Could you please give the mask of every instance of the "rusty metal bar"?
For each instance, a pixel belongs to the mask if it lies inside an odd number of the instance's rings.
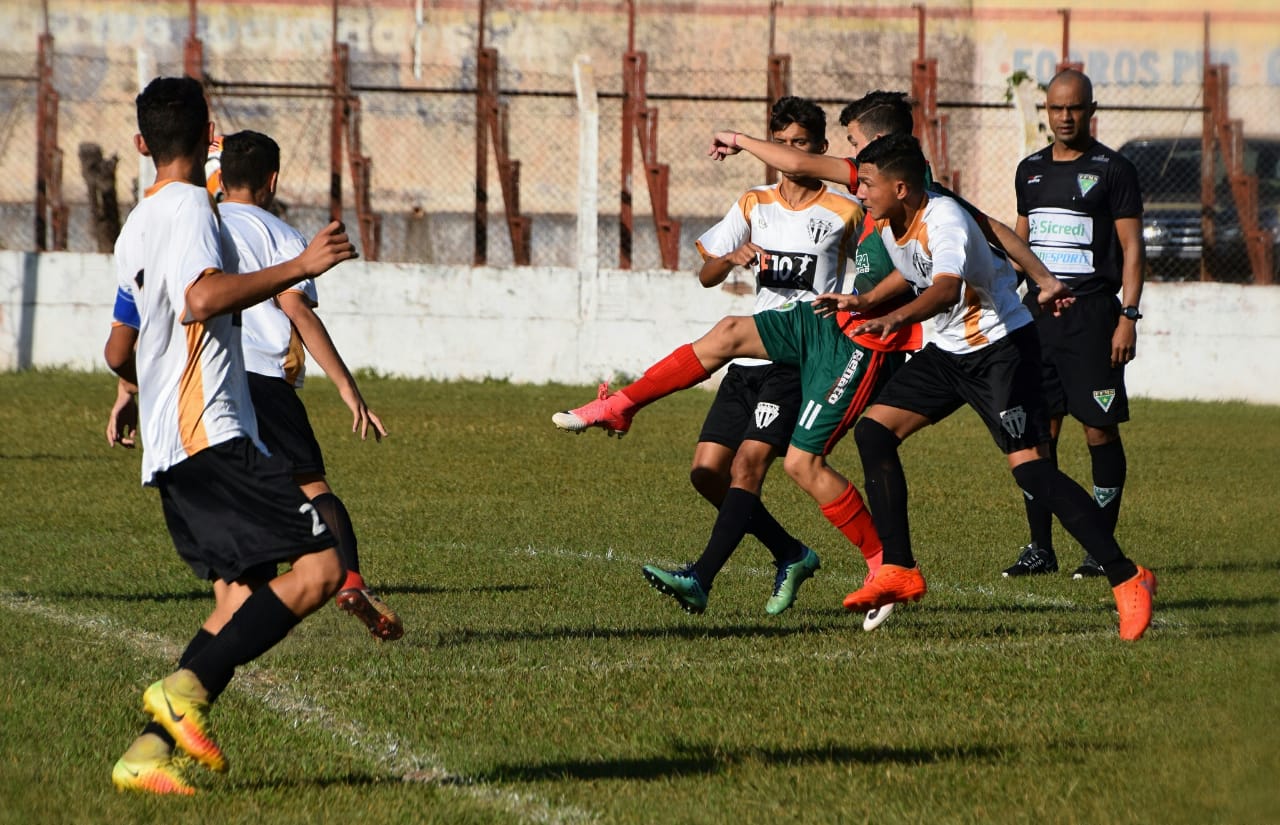
[[[486,133],[494,116],[491,90],[496,84],[496,67],[492,66],[490,53],[485,46],[485,37],[487,21],[487,0],[481,0],[478,11],[478,32],[476,58],[475,139],[475,193],[473,213],[473,265],[480,266],[487,264],[487,210],[488,204],[487,183],[488,161],[488,140]]]
[[[346,129],[348,86],[349,77],[346,45],[338,43],[338,0],[332,0],[331,73],[329,91],[331,98],[330,125],[329,202],[330,221],[341,221],[343,213],[342,174],[343,140]]]
[[[634,164],[634,147],[636,124],[635,116],[636,108],[633,98],[637,84],[636,80],[640,55],[629,50],[623,56],[622,74],[623,94],[621,109],[620,187],[619,238],[619,268],[626,270],[631,269],[632,265],[634,218],[632,185]]]
[[[188,7],[188,33],[183,46],[183,70],[185,75],[203,83],[204,77],[203,44],[198,35],[198,0],[189,0]]]
[[[34,239],[37,252],[48,250],[48,191],[52,151],[49,144],[50,94],[52,90],[52,67],[53,37],[46,32],[38,38],[36,74],[37,78],[36,121],[36,176],[34,220]]]

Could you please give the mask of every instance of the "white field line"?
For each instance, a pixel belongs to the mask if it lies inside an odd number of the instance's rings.
[[[355,752],[361,754],[402,781],[434,785],[493,806],[523,821],[551,825],[596,822],[599,818],[593,813],[569,806],[555,806],[534,794],[525,794],[478,781],[450,771],[434,753],[416,751],[393,733],[369,729],[349,719],[339,716],[306,696],[292,680],[265,667],[252,665],[241,670],[230,687],[253,698],[289,719],[294,726],[307,725],[318,727]],[[24,615],[33,615],[170,662],[181,655],[181,645],[161,635],[137,629],[107,616],[70,612],[35,597],[23,596],[0,590],[0,607]]]

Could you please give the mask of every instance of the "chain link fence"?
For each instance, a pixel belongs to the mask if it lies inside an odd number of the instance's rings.
[[[874,89],[910,90],[919,43],[937,64],[936,111],[945,118],[949,160],[961,193],[1001,220],[1014,222],[1013,172],[1020,159],[1048,139],[1036,84],[1047,82],[1057,66],[1068,21],[1058,11],[931,9],[922,25],[915,6],[858,9],[824,1],[770,15],[769,0],[749,0],[733,13],[699,4],[636,9],[634,46],[648,55],[647,96],[658,113],[657,160],[671,167],[667,212],[681,224],[679,268],[698,266],[694,240],[749,187],[765,181],[764,166],[744,155],[717,164],[705,156],[712,130],[728,128],[764,136],[768,48],[791,57],[790,92],[820,101],[828,113],[830,154],[845,154],[847,143],[837,118],[844,103]],[[382,220],[380,258],[391,261],[468,264],[472,261],[476,183],[477,8],[434,11],[419,25],[410,11],[362,0],[346,0],[338,6],[339,38],[350,44],[350,85],[359,102],[362,151],[373,160],[368,200]],[[510,155],[519,162],[519,207],[532,223],[532,263],[570,266],[576,263],[578,113],[571,65],[574,54],[592,55],[600,101],[598,239],[602,266],[617,264],[620,232],[623,59],[629,26],[624,8],[578,16],[510,0],[490,3],[486,44],[500,49],[498,85],[506,112]],[[1197,277],[1204,238],[1167,241],[1182,224],[1200,223],[1200,143],[1205,102],[1200,79],[1204,21],[1198,13],[1157,15],[1139,10],[1072,17],[1069,54],[1095,81],[1098,139],[1138,155],[1149,207],[1148,245],[1156,277]],[[321,228],[329,214],[332,57],[326,3],[316,3],[309,31],[273,51],[269,33],[247,43],[221,43],[225,21],[244,9],[244,0],[205,1],[199,5],[209,93],[219,132],[253,129],[271,134],[283,148],[280,194],[290,220],[306,233]],[[131,141],[139,76],[181,73],[184,13],[152,9],[150,15],[170,14],[168,46],[150,46],[150,63],[140,69],[137,48],[80,44],[59,28],[75,15],[53,15],[54,85],[61,96],[58,144],[65,154],[63,191],[70,208],[69,248],[93,250],[84,185],[75,159],[80,143],[93,142],[120,159],[117,176],[122,214],[134,204],[139,166]],[[1280,229],[1275,135],[1280,135],[1280,60],[1261,41],[1280,24],[1280,13],[1215,22],[1212,57],[1233,66],[1230,113],[1244,122],[1246,169],[1259,176],[1259,213],[1265,228]],[[0,247],[32,249],[35,92],[33,38],[30,52],[0,51]],[[1226,169],[1216,177],[1215,242],[1227,259],[1212,269],[1217,278],[1248,280]],[[633,143],[634,269],[660,267],[653,214],[638,145]],[[502,267],[513,261],[493,145],[488,146],[488,262]],[[355,204],[350,167],[343,161],[344,215],[353,224]],[[1009,81],[1029,75],[1033,87],[1020,103]],[[422,48],[407,45],[425,32],[435,38]]]

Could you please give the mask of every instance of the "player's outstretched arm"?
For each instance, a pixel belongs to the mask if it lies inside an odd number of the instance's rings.
[[[341,397],[353,415],[352,432],[359,432],[361,439],[365,440],[371,426],[376,441],[387,435],[387,430],[378,416],[368,407],[359,390],[354,378],[337,349],[326,327],[303,294],[294,290],[281,293],[277,297],[281,310],[288,316],[300,335],[303,345],[338,389]]]
[[[1074,296],[1047,268],[1030,247],[1024,238],[1029,236],[1029,225],[1024,227],[1027,219],[1023,216],[1019,216],[1017,232],[998,220],[988,218],[989,227],[998,245],[1004,249],[1011,259],[1018,267],[1041,291],[1042,297],[1040,304],[1042,310],[1051,311],[1056,317],[1074,302]],[[1045,300],[1043,296],[1046,289],[1050,291],[1051,299]]]
[[[846,159],[827,155],[820,155],[732,131],[718,131],[713,135],[711,147],[708,154],[718,160],[741,151],[746,151],[773,168],[787,174],[800,175],[850,185],[852,167]]]
[[[900,308],[883,316],[865,321],[854,330],[853,335],[869,334],[880,334],[882,341],[899,329],[910,324],[922,322],[955,305],[960,298],[963,281],[959,275],[948,273],[939,273],[934,276],[933,284],[919,294],[914,300]]]
[[[829,316],[839,311],[848,312],[864,312],[892,298],[899,296],[910,289],[910,285],[897,270],[894,270],[865,294],[849,293],[824,293],[817,296],[813,302],[814,312],[821,316]]]
[[[321,275],[340,262],[358,257],[342,223],[334,220],[316,235],[304,251],[297,258],[248,274],[230,274],[218,271],[206,272],[187,288],[184,323],[202,322],[216,316],[250,307],[274,296],[286,288],[304,279]]]

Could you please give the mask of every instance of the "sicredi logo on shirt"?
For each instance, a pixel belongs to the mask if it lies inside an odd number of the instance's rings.
[[[1072,212],[1057,210],[1035,210],[1028,217],[1031,241],[1078,245],[1091,245],[1093,241],[1093,223],[1091,217]]]

